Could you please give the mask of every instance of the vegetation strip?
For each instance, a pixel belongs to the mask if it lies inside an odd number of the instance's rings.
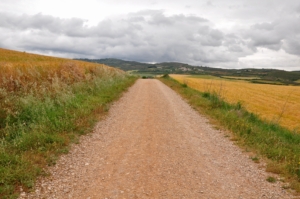
[[[260,156],[266,158],[267,164],[266,170],[283,176],[282,180],[290,183],[290,187],[294,189],[299,193],[300,191],[300,135],[293,132],[276,124],[262,120],[256,115],[245,110],[240,103],[232,104],[228,103],[221,99],[217,93],[201,92],[188,87],[186,84],[182,84],[166,75],[159,79],[178,93],[184,98],[198,111],[210,117],[219,126],[221,126],[233,133],[234,139],[243,147],[254,152]],[[257,161],[257,157],[252,160]]]
[[[119,98],[122,92],[135,82],[136,77],[129,76],[123,71],[110,67],[104,65],[38,55],[8,50],[0,48],[1,57],[0,58],[0,100],[0,198],[17,198],[21,186],[25,191],[31,188],[39,175],[46,175],[44,168],[48,165],[54,164],[59,155],[68,152],[69,144],[78,142],[80,135],[90,132],[95,124],[107,111],[111,102]]]
[[[98,78],[91,82],[75,84],[63,92],[52,97],[45,95],[42,99],[32,96],[28,96],[19,98],[17,105],[19,113],[17,116],[10,116],[6,118],[7,127],[1,129],[0,162],[0,196],[2,197],[13,194],[17,185],[22,185],[25,190],[33,186],[37,176],[44,173],[42,168],[47,165],[55,164],[55,160],[59,155],[68,151],[68,144],[78,141],[78,135],[84,134],[91,131],[91,129],[95,123],[108,109],[108,104],[119,97],[122,92],[134,82],[136,78],[128,76],[119,77],[104,79]]]

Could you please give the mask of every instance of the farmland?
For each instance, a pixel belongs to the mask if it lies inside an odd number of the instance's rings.
[[[0,88],[5,90],[14,92],[18,91],[27,92],[35,87],[43,85],[43,87],[52,85],[55,80],[59,81],[64,84],[71,84],[75,82],[85,81],[96,76],[108,77],[118,75],[124,73],[123,71],[110,67],[104,65],[66,59],[43,56],[22,52],[18,52],[4,49],[0,49],[0,65],[1,69],[0,80]]]
[[[41,175],[46,175],[43,169],[46,165],[54,165],[59,155],[67,153],[70,144],[78,141],[80,135],[88,133],[97,121],[106,114],[109,107],[109,103],[119,98],[122,92],[128,87],[133,84],[136,78],[132,76],[128,76],[124,71],[110,67],[105,65],[45,56],[13,51],[4,49],[0,49],[0,160],[0,198],[16,198],[21,186],[24,191],[32,188],[37,177]]]
[[[201,76],[195,76],[172,75],[172,77],[182,83],[186,84],[192,88],[196,89],[202,92],[209,92],[217,94],[228,102],[233,103],[239,103],[249,111],[258,115],[262,118],[272,122],[281,124],[283,126],[295,131],[299,132],[300,111],[300,86],[271,85],[267,84],[255,84],[240,80],[229,80],[205,75],[203,79]]]
[[[211,76],[174,76],[170,79],[169,75],[164,75],[160,80],[169,86],[184,98],[196,110],[209,117],[211,122],[215,125],[215,128],[228,130],[228,135],[224,135],[247,151],[253,154],[249,157],[254,161],[259,163],[260,159],[266,162],[266,171],[278,174],[284,178],[283,182],[289,182],[283,187],[295,189],[300,194],[300,171],[299,167],[300,163],[299,154],[300,133],[296,130],[290,130],[278,124],[279,121],[282,121],[284,114],[280,114],[274,122],[266,119],[262,119],[257,115],[247,110],[245,103],[238,102],[236,103],[228,103],[223,90],[228,90],[230,83],[244,83],[251,84],[244,80],[242,82],[235,80],[224,80],[220,78]],[[203,91],[199,91],[199,80],[207,80],[208,82],[202,82]],[[248,94],[249,98],[252,97],[246,87],[242,85],[244,89]],[[282,113],[285,112],[288,103],[282,107]],[[192,88],[194,82],[194,83],[198,89]]]
[[[147,76],[169,74],[195,75],[221,77],[227,79],[233,79],[246,80],[253,83],[265,84],[288,85],[300,85],[300,71],[288,71],[272,69],[256,69],[252,68],[240,69],[233,69],[215,68],[204,66],[193,66],[185,63],[175,62],[167,62],[151,64],[132,61],[128,61],[117,59],[79,59],[85,61],[104,64],[118,68],[119,68],[125,71],[129,71],[135,74],[142,74],[143,76]]]

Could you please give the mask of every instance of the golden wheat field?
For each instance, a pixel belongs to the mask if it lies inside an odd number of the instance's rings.
[[[258,115],[262,118],[274,122],[278,122],[283,126],[295,131],[299,132],[300,122],[300,86],[269,85],[265,84],[255,84],[240,80],[227,80],[219,78],[211,78],[203,76],[204,77],[193,78],[192,76],[178,75],[171,75],[171,77],[182,83],[186,84],[190,87],[203,92],[215,92],[218,94],[228,102],[233,103],[241,102],[243,107],[244,107],[249,111]]]
[[[99,77],[99,76],[108,77],[124,73],[123,71],[105,65],[74,60],[68,59],[45,56],[10,50],[0,48],[0,88],[10,91],[27,90],[33,86],[36,86],[40,84],[44,84],[48,82],[52,83],[56,80],[62,81],[68,84],[75,82],[88,80],[95,75]]]

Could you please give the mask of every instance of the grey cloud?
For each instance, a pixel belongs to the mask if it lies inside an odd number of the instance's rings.
[[[283,47],[286,51],[287,52],[291,54],[298,55],[300,55],[300,33],[299,35],[293,38],[286,39],[284,43]]]
[[[296,10],[299,14],[300,12],[300,5],[296,7],[298,8]]]
[[[285,15],[280,15],[276,18],[268,22],[258,23],[252,25],[249,29],[245,29],[243,34],[242,34],[244,38],[249,40],[248,43],[249,48],[255,49],[258,47],[262,47],[278,51],[281,49],[285,50],[288,53],[296,55],[300,55],[299,41],[300,35],[300,28],[299,24],[300,16],[299,14],[300,6],[298,2],[298,6],[290,7],[286,10],[282,10],[282,12],[285,12]]]
[[[129,14],[130,21],[135,22],[140,22],[149,21],[147,22],[153,25],[172,25],[181,23],[182,24],[193,23],[196,25],[207,22],[209,22],[207,19],[195,16],[186,16],[182,14],[178,15],[168,16],[168,17],[164,14],[163,10],[144,10],[146,11],[142,11],[135,13],[133,13]]]
[[[200,35],[201,44],[204,46],[221,46],[222,44],[223,39],[224,37],[222,32],[218,30],[214,29],[210,29],[207,33],[208,34],[202,35]]]
[[[224,39],[224,35],[220,30],[214,29],[207,25],[202,25],[197,27],[197,32],[192,35],[189,35],[188,39],[194,42],[197,42],[203,46],[215,46],[213,47],[221,46]]]
[[[159,12],[160,13],[157,13],[151,16],[149,23],[154,25],[165,26],[172,25],[174,22],[175,21],[165,16],[163,13]]]
[[[283,35],[279,32],[275,30],[276,26],[275,24],[269,23],[259,23],[261,24],[256,24],[254,25],[247,31],[246,36],[247,37],[251,39],[251,42],[249,42],[249,45],[251,45],[255,47],[264,47],[275,50],[279,50],[281,48],[283,37]]]
[[[232,45],[228,47],[230,51],[235,52],[242,52],[243,50],[243,48],[241,46],[237,45]]]
[[[0,13],[0,27],[7,28],[11,30],[15,30],[26,31],[31,30],[43,32],[49,31],[49,32],[60,35],[64,35],[72,37],[111,37],[113,38],[118,37],[122,37],[127,31],[132,30],[141,29],[141,26],[129,22],[113,22],[109,19],[101,21],[97,26],[91,27],[84,26],[85,20],[76,18],[66,19],[57,18],[47,15],[39,14],[31,16],[27,15],[16,16],[4,13]]]
[[[29,50],[34,52],[53,53],[79,58],[101,58],[112,57],[145,62],[179,61],[197,65],[218,64],[228,64],[237,62],[240,57],[250,55],[254,53],[256,47],[263,46],[270,48],[277,49],[283,46],[290,52],[297,53],[299,49],[299,45],[291,44],[290,40],[286,40],[283,36],[284,32],[280,27],[281,23],[267,23],[255,24],[248,30],[243,33],[228,34],[217,28],[207,19],[195,16],[189,16],[181,14],[168,16],[161,10],[146,10],[129,14],[121,17],[102,20],[97,25],[89,27],[85,25],[85,20],[73,18],[69,19],[64,19],[41,14],[33,15],[20,15],[18,16],[5,13],[0,13],[0,31],[8,33],[0,35],[1,46],[13,46],[18,49],[23,50]]]
[[[289,23],[286,23],[282,22],[281,31],[285,36],[283,40],[283,49],[287,52],[291,54],[298,55],[300,55],[300,26],[299,28],[300,15],[299,17],[293,20],[290,20]]]
[[[20,16],[16,16],[9,14],[4,13],[0,13],[0,26],[5,27],[19,29],[47,29],[53,32],[60,31],[66,31],[70,29],[71,28],[82,28],[83,24],[84,24],[84,20],[75,18],[69,19],[62,19],[53,17],[49,15],[38,14],[30,16],[31,15],[26,15],[24,14]]]
[[[175,16],[169,17],[173,20],[177,22],[192,22],[196,24],[194,25],[198,25],[200,22],[200,24],[205,23],[210,21],[206,19],[201,17],[193,16],[177,15],[173,15]]]
[[[137,23],[146,21],[145,20],[145,18],[141,16],[129,16],[129,17],[128,21],[132,23]]]
[[[262,23],[256,24],[252,26],[253,29],[264,30],[265,30],[269,31],[274,30],[275,24],[273,23],[269,23],[266,22]]]

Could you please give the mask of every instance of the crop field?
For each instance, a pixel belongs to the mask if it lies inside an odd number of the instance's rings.
[[[207,92],[216,93],[226,101],[232,103],[240,103],[249,111],[258,115],[263,119],[276,123],[295,131],[299,133],[300,121],[300,86],[294,86],[273,85],[263,84],[255,84],[240,80],[227,80],[219,78],[210,78],[198,76],[194,79],[193,76],[171,75],[171,77],[182,83],[186,84],[190,87],[203,92]]]
[[[68,148],[70,144],[78,141],[80,135],[91,132],[94,125],[107,111],[109,107],[109,103],[118,98],[124,90],[134,83],[136,77],[127,75],[124,71],[101,64],[38,55],[22,52],[0,49],[0,171],[0,198],[17,198],[21,186],[23,190],[31,189],[34,185],[36,178],[41,175],[45,175],[43,169],[48,165],[53,165],[60,154],[68,153]]]
[[[81,81],[85,81],[96,76],[108,77],[123,73],[123,71],[100,64],[97,64],[67,59],[44,56],[37,55],[24,52],[22,53],[14,51],[3,49],[0,48],[0,67],[1,71],[0,76],[0,88],[9,91],[20,91],[27,92],[42,85],[45,87],[47,83],[52,85],[55,80],[65,84],[70,84]]]
[[[253,153],[252,159],[255,163],[261,160],[266,161],[266,171],[278,174],[282,177],[284,183],[290,183],[285,189],[291,188],[300,193],[300,155],[300,135],[299,130],[295,132],[293,127],[289,129],[281,126],[279,122],[284,120],[286,112],[290,114],[298,113],[299,108],[296,103],[299,99],[299,91],[297,86],[284,88],[277,86],[252,84],[244,80],[229,80],[207,75],[202,80],[201,76],[190,76],[170,75],[174,78],[169,78],[169,74],[159,79],[174,90],[185,99],[195,110],[212,119],[213,124],[218,128],[228,130],[224,136],[229,138],[247,151]],[[254,107],[261,108],[259,111],[261,117],[245,109],[250,105]],[[269,110],[272,114],[271,119],[268,120],[261,118],[263,114],[267,114]],[[270,107],[272,107],[277,110],[272,103],[278,103],[278,108],[281,112],[276,114]],[[286,97],[283,89],[296,88],[291,95],[289,90],[286,91]],[[231,97],[235,95],[230,104],[227,96]],[[238,99],[244,99],[243,104],[239,103]],[[299,117],[293,115],[295,119],[299,121]],[[295,105],[293,111],[290,104]],[[273,93],[279,91],[283,93]],[[290,122],[289,119],[284,121]]]

